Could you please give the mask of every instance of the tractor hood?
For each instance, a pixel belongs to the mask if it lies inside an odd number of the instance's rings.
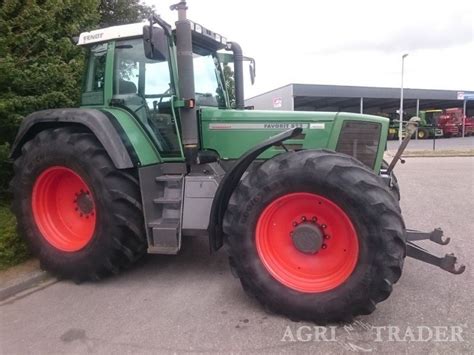
[[[217,151],[222,159],[229,160],[237,159],[247,150],[271,136],[291,128],[300,127],[304,130],[301,135],[285,142],[285,146],[289,149],[320,149],[325,148],[338,151],[338,142],[346,122],[363,127],[376,127],[378,133],[369,138],[373,141],[372,145],[377,151],[373,153],[377,155],[373,168],[379,169],[385,147],[389,123],[389,119],[383,117],[351,113],[278,111],[242,110],[226,110],[206,107],[200,110],[201,122],[201,136],[202,148]],[[260,157],[266,159],[283,151],[284,147],[271,147]],[[361,139],[365,131],[358,132],[352,131],[350,139]],[[354,151],[352,155],[358,155]]]

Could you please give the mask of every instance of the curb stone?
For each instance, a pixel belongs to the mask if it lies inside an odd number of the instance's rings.
[[[39,285],[41,283],[54,279],[50,274],[42,270],[38,269],[33,271],[16,277],[3,285],[0,285],[0,302],[5,300],[22,292]]]

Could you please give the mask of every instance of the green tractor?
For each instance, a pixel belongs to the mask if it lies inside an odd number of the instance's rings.
[[[130,266],[145,253],[178,254],[184,236],[208,237],[211,253],[225,246],[233,273],[238,277],[245,291],[260,301],[266,308],[294,319],[324,322],[348,320],[357,315],[371,313],[377,304],[388,297],[401,274],[405,256],[410,255],[454,273],[461,273],[465,267],[457,268],[455,256],[435,257],[413,244],[410,239],[429,239],[444,244],[439,232],[423,233],[406,229],[399,206],[397,186],[392,172],[396,159],[389,166],[383,162],[389,120],[382,117],[345,113],[256,111],[244,108],[243,77],[243,52],[238,44],[187,19],[185,1],[172,6],[179,13],[175,29],[155,14],[148,22],[106,28],[80,34],[78,42],[88,53],[81,108],[53,109],[33,113],[24,119],[11,152],[15,174],[11,184],[14,197],[13,207],[20,230],[44,269],[59,277],[77,281],[98,280]],[[235,74],[235,107],[231,107],[222,72],[221,54],[232,55]]]
[[[438,138],[443,137],[443,129],[439,128],[437,122],[439,114],[443,110],[420,110],[418,116],[420,120],[417,125],[417,129],[412,133],[412,138],[421,139]],[[393,114],[389,116],[390,120],[388,135],[388,140],[398,139],[400,123],[398,114]],[[403,125],[405,126],[408,121],[409,119],[409,115],[405,113]],[[406,137],[405,127],[402,127],[402,137]]]

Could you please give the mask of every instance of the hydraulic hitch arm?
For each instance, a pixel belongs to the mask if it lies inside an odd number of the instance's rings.
[[[450,238],[443,239],[443,232],[440,228],[436,228],[430,233],[406,229],[407,249],[407,256],[439,267],[444,270],[454,274],[462,274],[465,270],[465,265],[456,266],[457,260],[456,256],[453,254],[447,254],[443,257],[438,257],[432,254],[423,248],[412,242],[415,240],[429,240],[441,245],[449,244]]]
[[[410,119],[407,123],[406,128],[406,135],[404,139],[400,145],[398,149],[387,170],[387,174],[391,175],[390,174],[390,173],[394,168],[398,161],[398,160],[402,160],[401,157],[407,146],[411,138],[411,137],[416,130],[418,123],[421,119],[415,116]],[[402,163],[404,162],[403,160]]]

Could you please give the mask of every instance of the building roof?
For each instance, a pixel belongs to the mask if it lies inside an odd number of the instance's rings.
[[[292,83],[247,99],[248,103],[252,104],[260,102],[267,102],[267,98],[280,95],[281,92],[292,93],[294,109],[313,110],[339,110],[343,111],[349,109],[356,111],[359,109],[362,97],[364,110],[373,108],[375,110],[389,111],[398,107],[400,103],[400,88],[388,87],[377,87],[309,84],[302,84]],[[420,109],[437,108],[462,107],[464,94],[474,95],[473,91],[463,90],[445,90],[404,88],[404,100],[406,108],[415,108],[418,99]],[[468,101],[468,108],[473,107],[474,101]]]

